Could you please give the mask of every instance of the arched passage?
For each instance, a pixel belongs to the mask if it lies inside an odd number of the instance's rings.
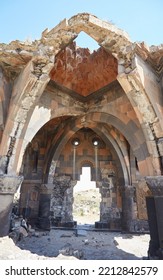
[[[106,152],[101,146],[101,152],[105,154],[99,154],[98,174],[100,174],[97,185],[101,187],[101,191],[102,198],[100,212],[100,220],[98,226],[108,226],[108,218],[111,222],[109,227],[116,229],[121,227],[123,212],[123,206],[125,198],[122,201],[122,196],[126,191],[126,186],[132,185],[132,179],[136,172],[136,163],[132,172],[131,167],[131,162],[130,153],[132,152],[136,159],[140,168],[140,172],[144,175],[152,170],[149,164],[146,166],[146,170],[141,169],[141,162],[146,161],[150,163],[148,160],[149,155],[138,123],[130,120],[127,115],[121,113],[112,109],[109,111],[115,115],[102,112],[94,112],[82,115],[82,117],[67,116],[53,119],[42,128],[32,140],[33,144],[39,137],[42,143],[47,139],[48,141],[44,149],[43,161],[41,166],[37,168],[38,173],[31,176],[36,179],[40,177],[40,192],[50,193],[48,205],[50,205],[50,209],[52,225],[57,225],[61,224],[67,225],[68,219],[70,225],[74,225],[72,208],[73,206],[73,187],[80,176],[80,165],[79,163],[82,158],[89,160],[92,155],[95,162],[95,151],[92,144],[92,136],[101,139],[101,144],[107,147]],[[75,148],[75,154],[76,158],[75,165],[75,173],[73,164],[74,154],[74,149],[72,143],[73,139],[78,139],[78,133],[80,136],[80,145]],[[62,201],[56,199],[56,193],[58,193],[59,197],[63,197]],[[85,140],[86,146],[87,147],[80,149]],[[47,186],[47,190],[42,189],[42,184]],[[96,178],[96,170],[94,170],[94,178]],[[121,120],[114,115],[121,116]],[[128,209],[126,213],[134,211]],[[127,196],[133,195],[133,191]],[[124,220],[128,219],[125,214]],[[132,213],[130,219],[134,218]],[[47,219],[47,216],[40,219]],[[88,131],[91,131],[90,137],[89,135]],[[63,193],[61,185],[64,187]],[[31,187],[27,184],[26,188]],[[41,208],[40,213],[44,212]],[[26,184],[24,181],[23,186]],[[92,150],[92,154],[89,152]],[[135,202],[132,202],[133,206]]]
[[[72,222],[73,187],[80,178],[82,167],[84,165],[91,162],[91,180],[96,181],[96,186],[99,190],[101,197],[100,210],[100,220],[98,221],[98,226],[110,227],[113,229],[120,229],[121,217],[120,211],[122,211],[121,206],[122,206],[120,190],[120,186],[124,186],[124,181],[122,168],[118,156],[111,145],[107,145],[100,136],[95,133],[92,129],[86,127],[80,129],[70,137],[62,148],[62,149],[57,160],[53,158],[50,170],[53,174],[53,182],[57,182],[57,186],[58,190],[64,190],[65,185],[67,186],[64,195],[63,203],[59,205],[61,207],[59,215],[63,225],[67,217]],[[56,210],[59,206],[55,204],[57,199],[56,195],[57,189],[54,194],[55,199],[55,203],[52,203],[51,208],[51,213],[53,213],[53,222],[56,226],[57,219],[56,214]],[[69,213],[65,219],[65,213],[62,209],[67,209],[66,214]],[[98,147],[93,145],[98,141]],[[110,223],[109,225],[108,219],[110,219]],[[75,168],[73,167],[75,162]],[[68,179],[69,183],[67,184]]]

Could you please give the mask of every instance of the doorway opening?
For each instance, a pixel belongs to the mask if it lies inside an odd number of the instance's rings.
[[[95,181],[91,181],[91,168],[89,167],[82,167],[82,174],[80,177],[80,181],[77,181],[77,183],[74,187],[74,194],[73,213],[73,217],[74,221],[76,221],[78,225],[92,225],[96,223],[94,222],[100,221],[100,208],[101,196],[99,190],[96,186],[96,182]]]

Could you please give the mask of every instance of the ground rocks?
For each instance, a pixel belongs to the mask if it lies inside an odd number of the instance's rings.
[[[60,251],[59,249],[59,254],[61,254],[67,256],[74,256],[79,259],[83,258],[83,254],[84,255],[82,251],[83,250],[74,249],[70,243],[67,243]]]
[[[21,240],[15,244],[12,239],[8,237],[0,238],[0,259],[17,259],[21,260],[30,259],[37,259],[35,260],[44,259],[76,259],[99,260],[133,260],[142,259],[147,256],[147,254],[149,243],[149,234],[141,235],[123,234],[116,232],[103,232],[87,231],[87,239],[83,236],[76,236],[73,231],[67,230],[68,231],[58,230],[52,230],[49,232],[39,232],[39,238],[35,236],[29,235]],[[68,237],[63,237],[63,233],[66,236]]]

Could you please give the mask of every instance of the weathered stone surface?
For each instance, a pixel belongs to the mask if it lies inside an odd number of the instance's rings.
[[[152,194],[152,195],[157,196],[163,196],[163,176],[147,176],[145,179],[150,190]]]
[[[78,259],[79,259],[83,258],[83,254],[82,250],[78,250],[73,248],[73,246],[69,243],[67,243],[63,248],[59,250],[59,254],[61,254],[67,256],[73,256],[77,258]]]
[[[72,213],[73,195],[72,196],[73,190],[73,188],[71,186],[71,177],[69,176],[59,176],[53,178],[53,188],[51,198],[51,204],[50,208],[52,219],[52,224],[54,225],[58,223],[58,225],[62,225],[62,223],[70,222],[73,221]]]
[[[6,173],[7,163],[8,159],[7,156],[2,156],[4,157],[0,157],[0,175],[4,175]]]
[[[13,203],[14,194],[19,186],[20,186],[23,179],[23,177],[14,177],[6,175],[1,175],[0,178],[0,224],[1,222],[0,231],[0,236],[4,236],[8,234],[10,225],[10,220]]]
[[[71,44],[71,45],[57,55],[55,60],[54,67],[51,72],[51,79],[60,84],[78,93],[83,96],[87,96],[92,93],[105,86],[115,80],[117,75],[117,62],[115,58],[109,54],[103,49],[101,48],[96,51],[92,53],[88,49],[84,49],[76,47],[75,44]]]
[[[9,193],[14,194],[19,186],[20,186],[23,180],[23,176],[12,176],[5,174],[0,176],[0,193],[7,193],[7,194]]]

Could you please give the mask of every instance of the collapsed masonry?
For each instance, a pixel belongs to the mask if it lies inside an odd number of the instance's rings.
[[[0,134],[1,138],[0,155],[0,236],[8,235],[14,193],[21,187],[19,214],[27,217],[32,225],[47,229],[53,226],[64,226],[71,227],[75,225],[72,212],[73,204],[73,188],[80,177],[82,167],[87,166],[91,167],[91,179],[95,181],[101,195],[100,220],[96,222],[96,227],[127,231],[144,231],[148,229],[148,219],[151,234],[150,255],[156,255],[163,247],[163,223],[160,217],[163,203],[163,70],[163,46],[149,47],[142,43],[132,43],[126,33],[109,23],[105,22],[90,14],[78,14],[68,20],[64,20],[57,26],[50,31],[46,30],[42,33],[42,38],[31,43],[14,41],[9,44],[0,44],[0,94],[1,98],[0,119]],[[87,49],[83,49],[76,46],[75,39],[82,30],[99,43],[99,49],[92,53]]]

